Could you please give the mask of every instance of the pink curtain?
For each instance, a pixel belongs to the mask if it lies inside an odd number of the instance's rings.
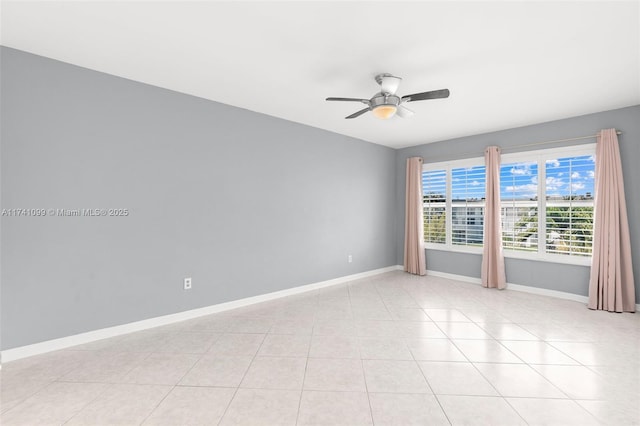
[[[483,253],[481,275],[482,285],[485,287],[502,289],[506,287],[506,280],[505,269],[502,245],[500,205],[500,148],[496,146],[490,146],[485,149],[486,185],[484,223],[484,234]]]
[[[622,170],[617,135],[615,129],[606,129],[598,133],[596,149],[595,180],[595,207],[593,253],[589,286],[589,308],[619,312],[635,312],[635,293],[629,232]]]
[[[422,181],[422,166],[423,160],[419,157],[407,158],[406,175],[406,192],[405,215],[405,239],[404,262],[404,270],[410,273],[418,275],[426,275],[426,263],[424,245],[424,237]]]

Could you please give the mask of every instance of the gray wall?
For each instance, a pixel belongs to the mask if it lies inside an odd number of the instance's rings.
[[[623,169],[633,257],[633,265],[636,288],[636,301],[640,304],[640,222],[637,215],[640,210],[640,169],[637,164],[640,159],[640,105],[534,125],[406,148],[397,151],[396,160],[396,202],[398,209],[396,224],[397,241],[396,254],[398,263],[402,263],[404,238],[404,205],[406,158],[419,155],[427,162],[433,162],[483,156],[484,146],[499,145],[508,153],[527,150],[531,147],[518,147],[523,144],[591,135],[604,128],[615,128],[624,132],[619,137],[619,142]],[[507,282],[583,295],[588,294],[589,267],[555,263],[506,258]],[[473,277],[480,277],[481,256],[426,249],[427,269]],[[587,140],[545,145],[537,148],[546,148],[596,142]]]
[[[395,264],[395,150],[310,127],[100,73],[7,48],[1,48],[2,208],[129,208],[129,217],[2,217],[1,349],[7,349],[32,343],[289,288]],[[182,290],[182,278],[193,277],[193,290]],[[347,263],[348,253],[353,255],[353,263]]]

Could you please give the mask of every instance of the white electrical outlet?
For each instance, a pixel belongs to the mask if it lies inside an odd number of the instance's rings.
[[[185,278],[183,283],[184,285],[184,290],[190,290],[192,287],[192,278],[188,277],[190,278]]]
[[[348,256],[348,263],[352,263],[352,256],[350,253]]]

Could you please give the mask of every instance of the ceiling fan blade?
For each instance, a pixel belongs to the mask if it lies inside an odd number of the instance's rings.
[[[450,93],[449,89],[438,90],[432,91],[413,94],[405,96],[401,98],[403,102],[408,102],[424,100],[445,98],[449,97]]]
[[[391,75],[386,75],[381,78],[381,89],[382,93],[395,94],[397,90],[402,79]]]
[[[353,98],[333,97],[329,97],[325,99],[327,100],[325,101],[348,101],[361,102],[367,104],[369,104],[369,100],[367,99]]]
[[[344,118],[348,119],[351,119],[356,118],[370,110],[370,108],[366,108],[364,109],[363,109]]]
[[[396,115],[400,116],[402,118],[408,118],[414,115],[414,112],[411,110],[401,105],[399,105],[396,112]]]

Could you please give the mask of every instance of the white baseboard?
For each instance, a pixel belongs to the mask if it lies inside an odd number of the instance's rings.
[[[571,293],[564,292],[553,290],[522,285],[507,283],[507,289],[517,291],[540,295],[548,296],[563,299],[570,300],[582,303],[588,303],[588,297]]]
[[[582,303],[588,303],[588,297],[571,293],[547,289],[511,283],[507,283],[506,289],[516,291],[547,296],[574,301]],[[479,278],[460,275],[437,271],[427,270],[427,275],[440,277],[458,281],[466,282],[481,285],[481,279]],[[636,304],[636,312],[640,312],[640,304]]]
[[[398,265],[368,271],[310,284],[274,292],[210,306],[152,318],[121,325],[105,328],[33,344],[9,349],[0,352],[0,362],[7,362],[31,356],[62,349],[103,339],[152,328],[199,317],[242,307],[323,288],[392,271],[398,270]]]
[[[588,297],[565,292],[529,286],[510,283],[507,283],[506,289],[516,291],[529,293],[576,301],[585,303],[588,302]],[[481,285],[481,278],[465,276],[437,271],[428,270],[426,275],[434,276],[465,282]]]
[[[439,271],[427,270],[427,276],[435,276],[448,279],[476,284],[481,284],[481,279],[479,278],[472,277],[455,274],[448,273]]]

